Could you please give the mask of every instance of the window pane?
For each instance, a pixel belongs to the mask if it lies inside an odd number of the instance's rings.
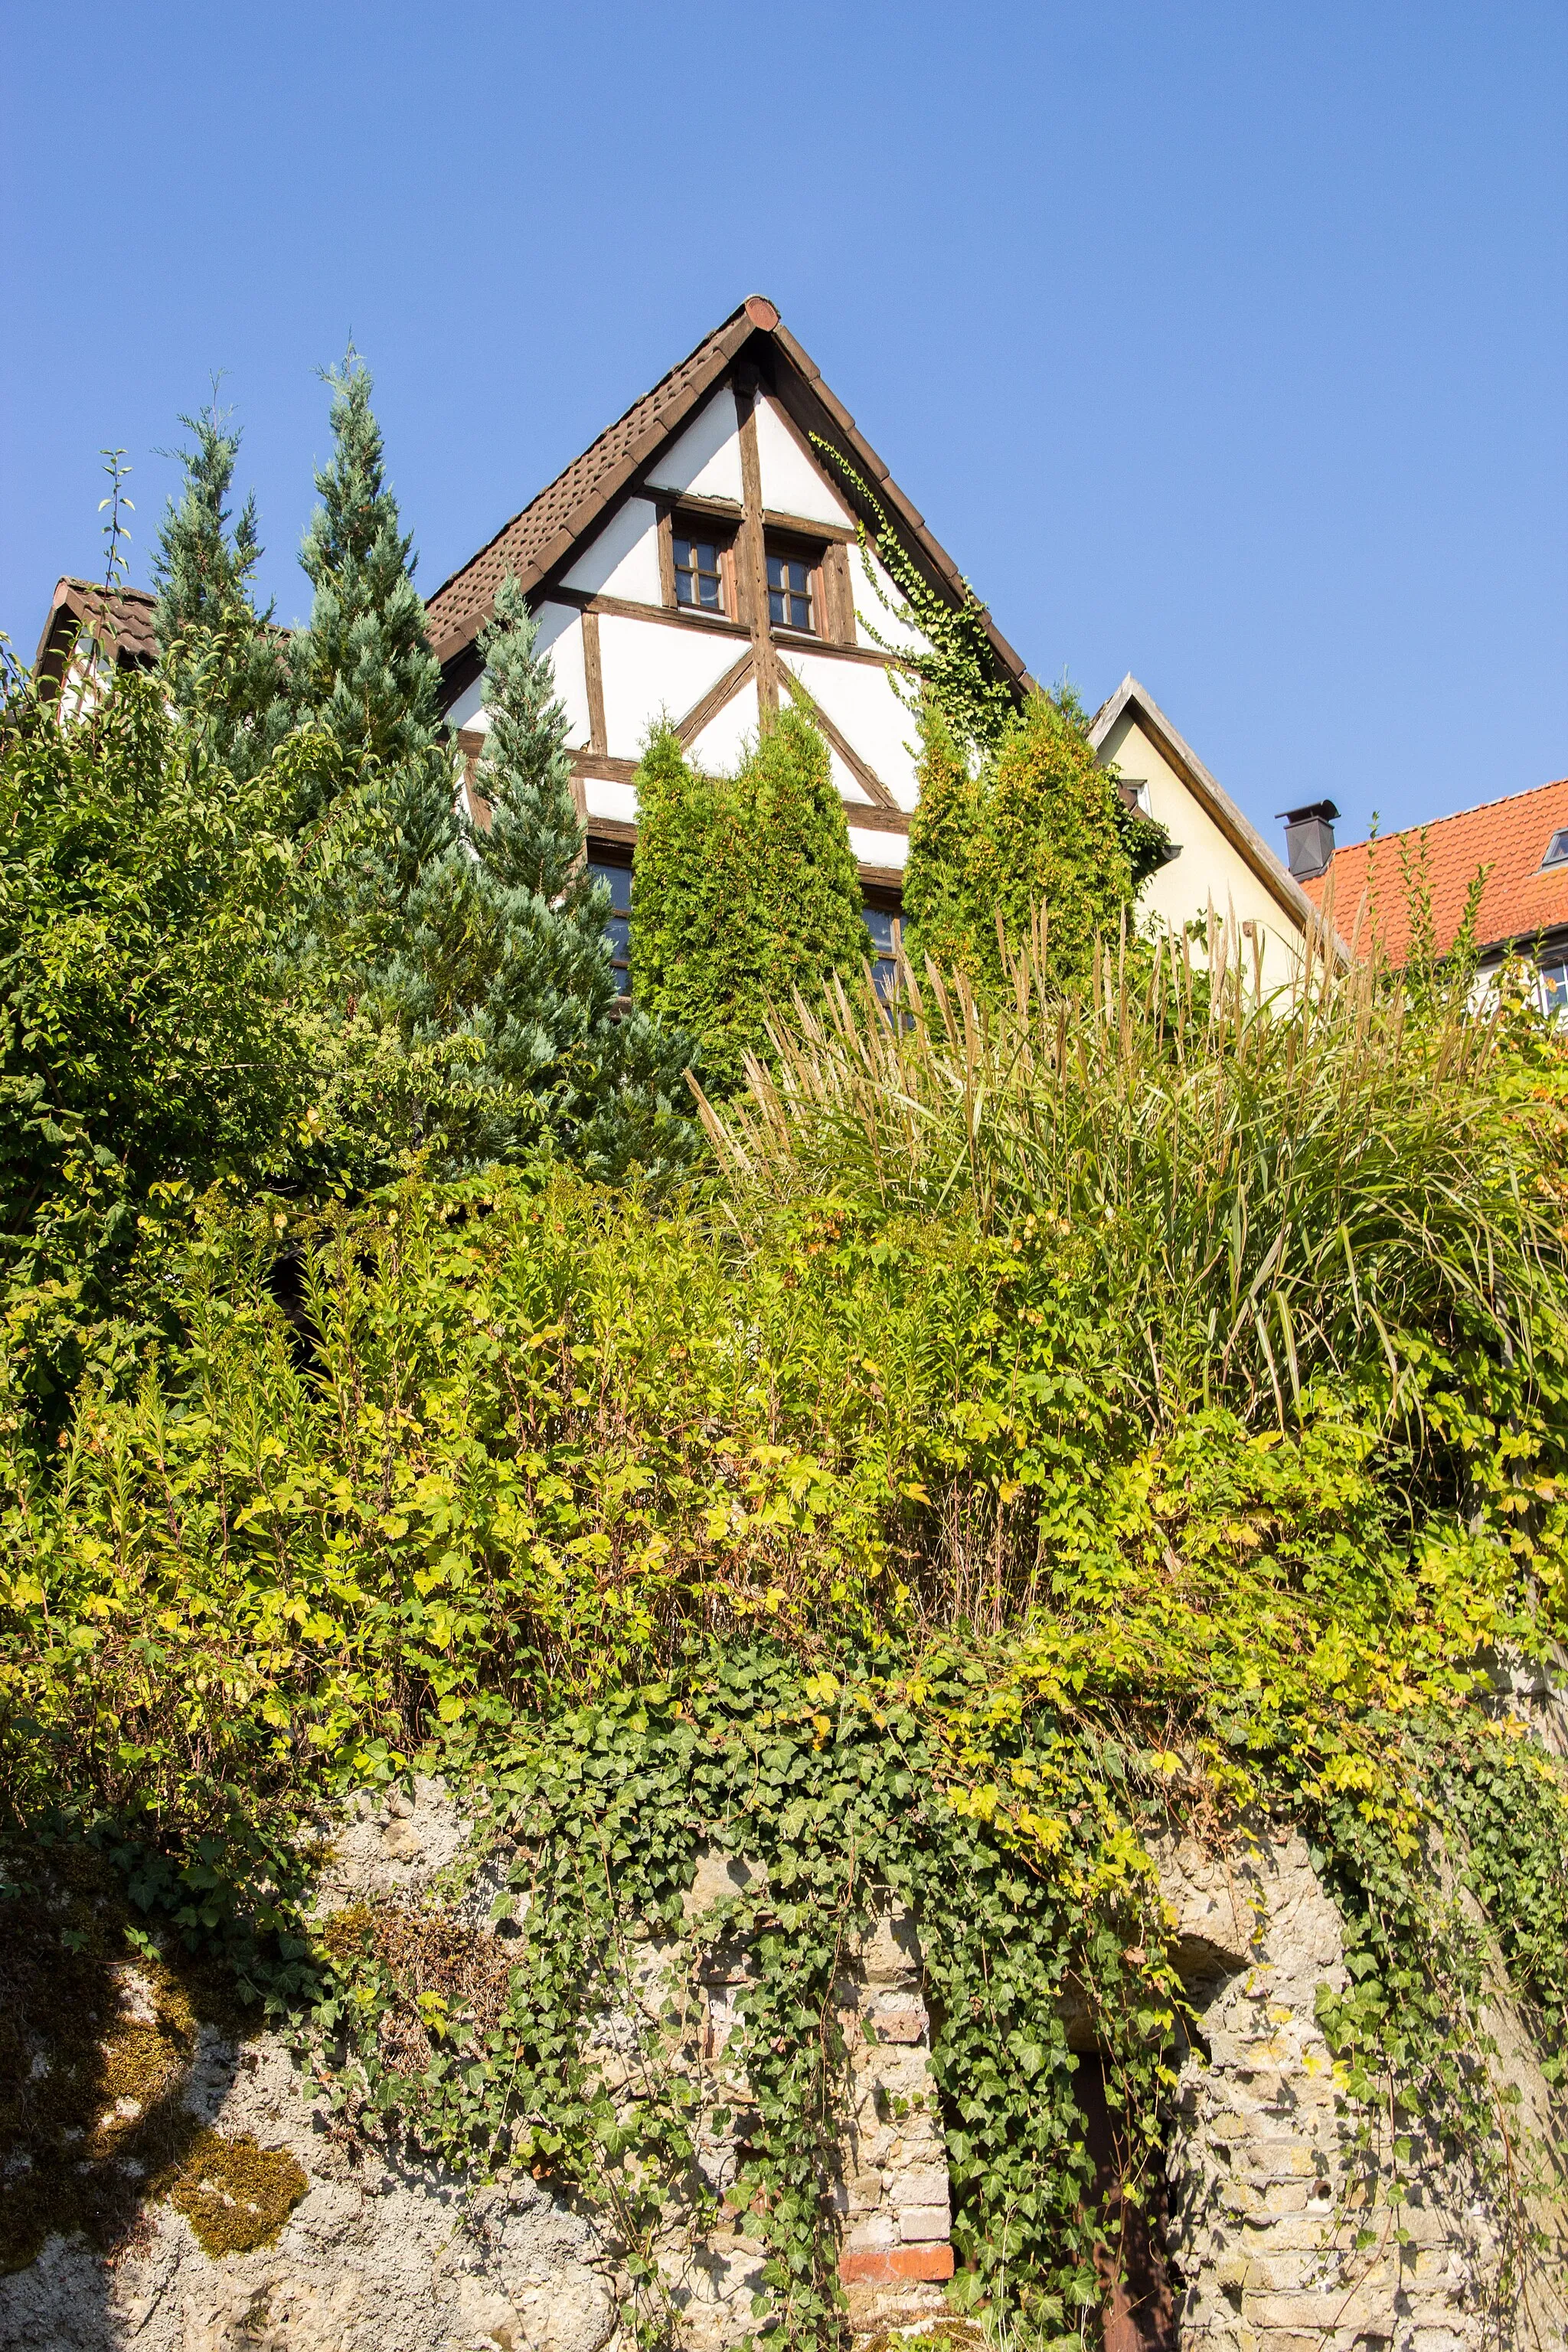
[[[874,982],[879,996],[887,999],[893,994],[897,970],[893,937],[896,916],[885,909],[865,905],[861,912],[868,935]]]
[[[610,911],[605,927],[605,937],[609,944],[611,965],[618,988],[623,994],[629,992],[632,871],[629,866],[590,859],[587,869],[591,879],[606,885],[610,897]]]
[[[786,597],[779,591],[771,591],[769,599],[771,622],[780,626],[787,625]]]

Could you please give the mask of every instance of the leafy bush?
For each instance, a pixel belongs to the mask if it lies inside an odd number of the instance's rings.
[[[733,778],[708,776],[691,768],[668,729],[651,739],[638,772],[639,828],[634,871],[633,984],[638,1004],[689,1030],[701,1044],[704,1071],[724,1087],[737,1082],[743,1053],[762,1046],[767,1010],[798,991],[809,998],[833,975],[848,977],[860,971],[868,953],[858,876],[841,800],[833,785],[826,745],[807,715],[793,707],[773,717]]]
[[[1076,699],[1066,690],[1057,697],[1035,694],[1001,729],[994,749],[974,768],[933,698],[921,707],[920,803],[911,821],[904,898],[911,955],[963,975],[975,990],[994,993],[1007,987],[1007,961],[1038,929],[1047,969],[1060,982],[1085,972],[1098,934],[1113,936],[1167,845],[1163,829],[1122,805],[1112,772],[1100,766]]]

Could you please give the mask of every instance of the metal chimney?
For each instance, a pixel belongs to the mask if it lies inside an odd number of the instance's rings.
[[[1327,870],[1334,855],[1333,822],[1340,814],[1334,802],[1325,799],[1279,814],[1284,818],[1287,861],[1291,877],[1300,882],[1317,877]]]

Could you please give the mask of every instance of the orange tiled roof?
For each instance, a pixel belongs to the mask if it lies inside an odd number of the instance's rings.
[[[1404,961],[1410,949],[1411,910],[1405,879],[1406,866],[1418,887],[1429,892],[1436,952],[1451,948],[1462,920],[1469,888],[1480,868],[1488,868],[1479,908],[1477,943],[1484,948],[1528,939],[1568,922],[1568,861],[1542,869],[1542,863],[1553,833],[1568,829],[1568,777],[1543,786],[1370,842],[1337,848],[1327,873],[1301,885],[1313,902],[1321,907],[1327,884],[1332,880],[1335,925],[1346,941],[1355,935],[1358,952],[1365,952],[1374,935],[1395,964]]]
[[[438,655],[444,657],[488,618],[496,591],[509,569],[528,588],[581,530],[584,511],[600,506],[647,450],[694,402],[754,329],[778,315],[759,297],[740,307],[557,477],[482,550],[437,589],[427,604],[430,640]]]

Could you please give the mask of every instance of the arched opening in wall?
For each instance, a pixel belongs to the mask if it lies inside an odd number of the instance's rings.
[[[1135,2201],[1122,2194],[1130,2166],[1115,2126],[1113,2106],[1107,2095],[1104,2062],[1100,2053],[1080,2052],[1073,2088],[1085,2118],[1087,2144],[1094,2163],[1096,2192],[1115,2241],[1103,2246],[1097,2260],[1108,2290],[1103,2314],[1104,2352],[1178,2352],[1177,2290],[1167,2252],[1168,2196],[1163,2156],[1139,2177]]]

